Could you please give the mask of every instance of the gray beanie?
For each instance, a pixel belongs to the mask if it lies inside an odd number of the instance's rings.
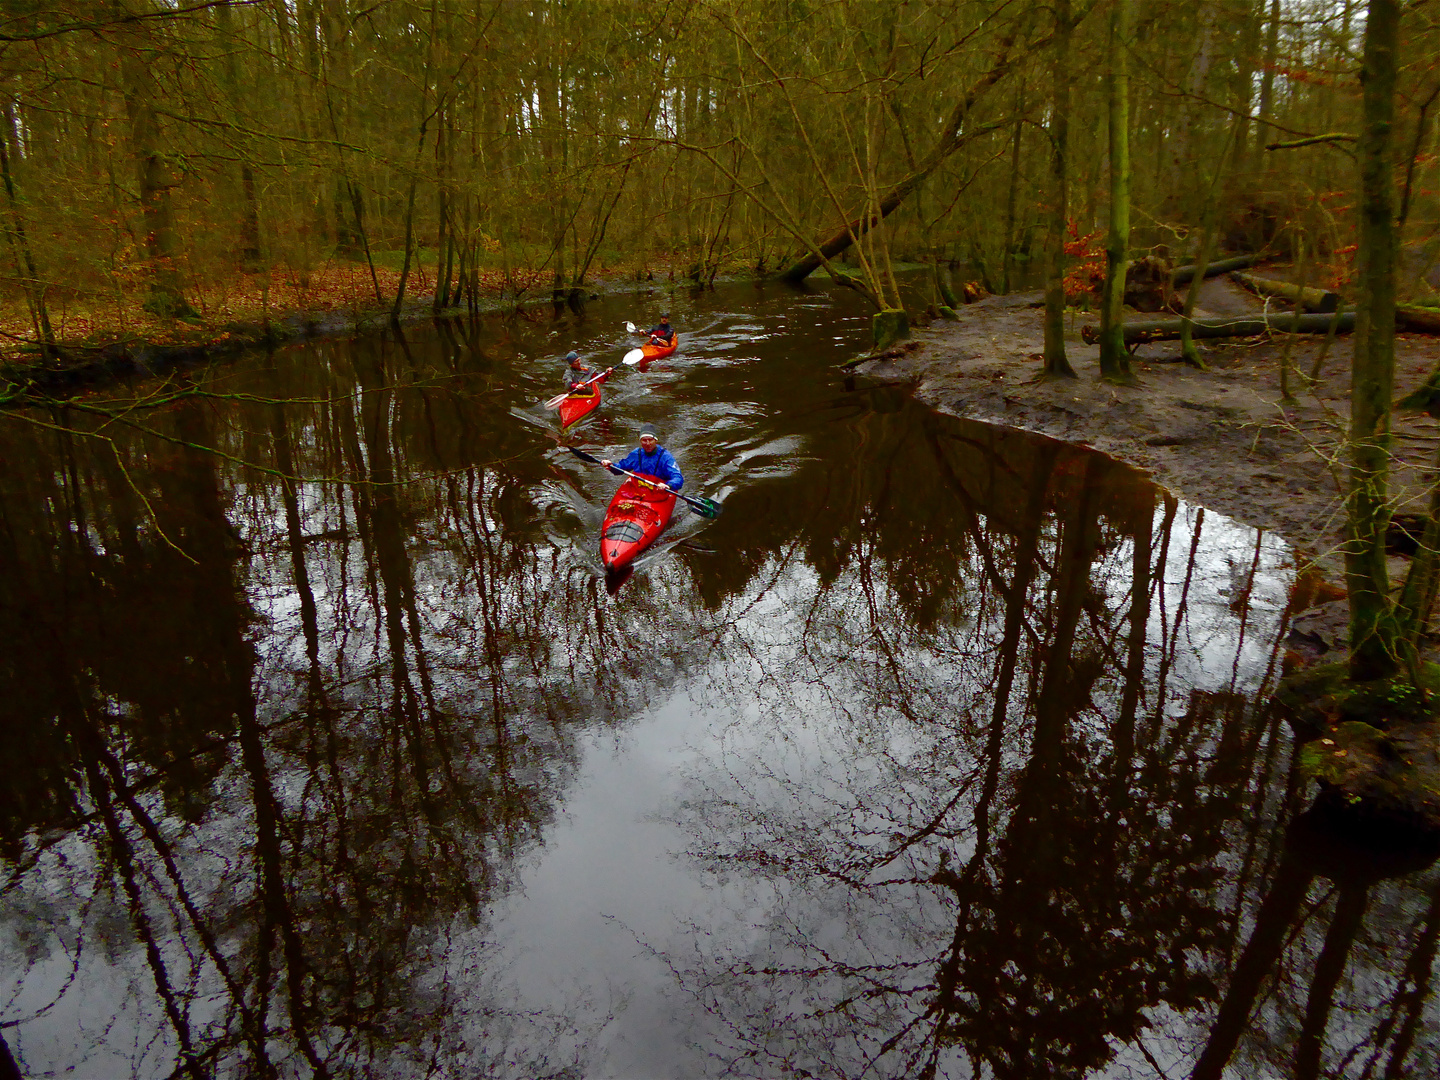
[[[648,436],[658,439],[658,434],[654,425],[646,422],[641,428],[640,433],[641,438]]]

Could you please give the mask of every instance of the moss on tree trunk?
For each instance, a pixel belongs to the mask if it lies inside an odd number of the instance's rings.
[[[1356,340],[1353,354],[1345,575],[1350,598],[1351,676],[1359,681],[1389,677],[1398,669],[1400,657],[1398,625],[1391,602],[1383,534],[1389,521],[1388,472],[1390,453],[1390,411],[1393,388],[1396,239],[1392,150],[1400,6],[1397,0],[1371,0],[1365,31],[1362,66],[1363,122],[1357,149],[1361,186]]]
[[[872,323],[872,333],[875,350],[884,350],[901,340],[909,337],[909,327],[908,316],[905,309],[883,309],[874,315]]]

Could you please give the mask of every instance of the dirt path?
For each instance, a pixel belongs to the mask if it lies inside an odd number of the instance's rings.
[[[938,322],[917,333],[918,346],[898,359],[868,362],[857,369],[874,377],[915,379],[919,398],[945,412],[1024,428],[1100,449],[1145,469],[1174,494],[1256,527],[1278,532],[1337,582],[1341,573],[1337,549],[1343,538],[1340,442],[1347,422],[1351,338],[1337,338],[1312,389],[1301,376],[1292,377],[1293,404],[1281,405],[1279,367],[1286,336],[1200,346],[1211,371],[1200,371],[1180,363],[1178,341],[1143,345],[1134,359],[1140,386],[1127,389],[1098,381],[1098,349],[1079,340],[1080,325],[1099,320],[1088,315],[1074,319],[1067,335],[1069,357],[1081,378],[1036,382],[1042,345],[1040,293],[990,298],[959,310],[959,322]],[[1396,413],[1396,465],[1392,487],[1398,514],[1423,511],[1425,480],[1440,444],[1440,423],[1430,417]],[[1440,338],[1408,334],[1397,337],[1396,397],[1421,383],[1440,357]],[[1197,316],[1263,310],[1259,301],[1222,278],[1206,284]],[[1319,336],[1296,335],[1290,361],[1298,371],[1308,374],[1323,342]]]

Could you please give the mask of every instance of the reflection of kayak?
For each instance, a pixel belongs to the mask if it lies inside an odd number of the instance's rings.
[[[601,537],[601,560],[606,569],[617,569],[629,563],[663,531],[669,521],[677,499],[673,492],[661,491],[642,484],[636,478],[629,478],[619,488],[612,499],[604,520]],[[658,482],[658,478],[644,477]]]
[[[581,419],[597,408],[601,400],[600,386],[608,377],[609,372],[605,372],[594,379],[584,390],[572,393],[566,396],[559,406],[559,413],[562,428],[567,427]]]
[[[656,359],[671,355],[678,347],[678,334],[676,334],[669,345],[665,346],[650,344],[642,346],[640,350],[643,354],[643,358],[639,363],[644,364]]]
[[[605,572],[605,587],[608,595],[613,596],[617,595],[620,588],[630,579],[634,571],[634,565],[628,563],[621,567],[609,569]]]

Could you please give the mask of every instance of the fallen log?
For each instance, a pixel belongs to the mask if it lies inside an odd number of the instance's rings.
[[[1247,254],[1214,261],[1206,264],[1204,276],[1208,278],[1225,273],[1250,267],[1260,260],[1261,256],[1257,254]],[[1197,268],[1194,264],[1176,268],[1170,277],[1172,286],[1192,281]]]
[[[1334,321],[1337,332],[1351,332],[1355,323],[1354,311],[1338,314],[1306,314],[1280,313],[1269,315],[1252,315],[1199,319],[1134,320],[1124,324],[1123,338],[1126,345],[1136,345],[1147,342],[1179,339],[1183,325],[1188,321],[1194,339],[1258,336],[1270,332],[1328,333]],[[1098,340],[1098,328],[1092,324],[1081,327],[1082,340],[1092,344]]]
[[[1440,309],[1421,307],[1416,305],[1398,304],[1396,310],[1397,327],[1412,331],[1431,333],[1440,333]]]
[[[1260,296],[1279,297],[1294,303],[1298,301],[1308,311],[1314,313],[1332,313],[1338,309],[1340,301],[1339,294],[1332,291],[1300,286],[1289,282],[1261,277],[1235,270],[1230,276],[1233,280]]]

